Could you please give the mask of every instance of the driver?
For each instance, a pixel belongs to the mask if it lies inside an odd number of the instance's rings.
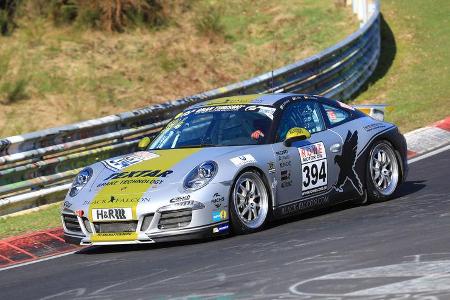
[[[251,134],[251,138],[256,141],[261,142],[264,140],[265,134],[264,132],[266,132],[268,128],[269,122],[263,119],[257,119],[253,121],[253,128],[255,129]]]

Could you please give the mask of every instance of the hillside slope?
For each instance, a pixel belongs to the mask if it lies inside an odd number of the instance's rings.
[[[190,8],[173,12],[170,24],[159,30],[136,29],[123,33],[108,33],[69,27],[55,27],[50,22],[37,18],[22,18],[17,21],[19,26],[11,37],[0,37],[0,136],[7,136],[89,119],[133,109],[155,103],[176,99],[245,79],[270,70],[272,66],[278,67],[312,55],[344,38],[358,27],[356,19],[349,8],[335,7],[333,1],[299,0],[272,1],[268,0],[217,1],[195,0]]]
[[[403,132],[406,132],[444,118],[450,114],[450,1],[444,0],[425,1],[421,0],[382,0],[382,12],[384,19],[382,26],[382,51],[379,65],[369,84],[369,88],[357,97],[356,103],[387,103],[394,106],[394,112],[387,114],[387,120],[398,124]]]

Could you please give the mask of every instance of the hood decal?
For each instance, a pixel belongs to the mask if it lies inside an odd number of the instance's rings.
[[[132,220],[137,220],[136,208],[145,192],[153,185],[162,183],[164,179],[174,175],[181,176],[185,174],[173,174],[172,169],[175,165],[202,149],[181,149],[161,150],[151,151],[160,157],[142,161],[123,168],[118,172],[113,174],[104,180],[100,189],[89,204],[88,215],[91,222],[93,218],[92,212],[94,209],[132,208]],[[135,232],[130,233],[98,234],[93,235],[93,241],[100,241],[123,240],[135,239]],[[126,194],[124,192],[124,185],[127,185]]]

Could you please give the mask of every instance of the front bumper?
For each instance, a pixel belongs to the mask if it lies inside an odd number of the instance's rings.
[[[183,228],[175,230],[169,230],[162,232],[152,234],[142,233],[138,234],[138,238],[134,240],[99,241],[95,242],[90,240],[89,236],[85,236],[77,235],[72,233],[64,232],[64,240],[68,243],[78,245],[109,245],[132,244],[146,244],[166,242],[189,240],[200,240],[228,234],[229,230],[218,231],[218,227],[228,227],[228,221],[225,221],[203,226],[187,228]]]

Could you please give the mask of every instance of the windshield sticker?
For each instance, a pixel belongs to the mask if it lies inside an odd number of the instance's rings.
[[[204,107],[200,108],[195,111],[196,114],[210,112],[232,111],[237,111],[246,106],[242,105],[225,105],[223,106],[218,106]]]
[[[265,115],[271,119],[272,121],[274,117],[275,116],[273,116],[276,110],[276,109],[272,107],[260,106],[249,106],[245,108],[245,111],[252,111],[260,113]]]
[[[175,119],[169,123],[166,127],[166,129],[178,129],[184,124],[185,120],[185,118],[177,118],[179,119]]]
[[[339,101],[337,101],[341,107],[346,108],[351,110],[355,110],[355,108],[349,105]]]
[[[256,163],[256,159],[250,154],[245,154],[247,155],[244,155],[236,157],[230,159],[233,164],[238,167],[239,167],[243,166],[247,164]]]

